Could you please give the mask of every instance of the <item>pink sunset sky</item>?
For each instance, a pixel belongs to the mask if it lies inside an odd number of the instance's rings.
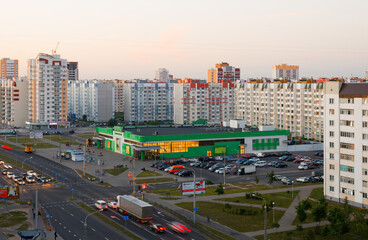
[[[267,0],[250,1],[246,0],[211,1],[203,0],[195,0],[179,1],[175,0],[105,1],[81,0],[47,1],[43,0],[25,1],[2,1],[0,11],[1,25],[0,58],[8,57],[19,60],[20,75],[26,75],[27,59],[35,58],[39,52],[49,53],[60,42],[57,52],[65,59],[79,62],[80,79],[116,79],[153,78],[155,69],[162,67],[167,68],[174,77],[181,78],[188,77],[206,79],[208,70],[218,62],[225,61],[241,69],[241,77],[271,77],[272,65],[283,63],[300,66],[300,77],[363,76],[368,69],[368,0],[343,1],[339,0],[281,0],[277,1]]]

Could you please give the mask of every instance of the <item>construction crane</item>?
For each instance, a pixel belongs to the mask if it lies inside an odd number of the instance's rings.
[[[52,55],[55,55],[57,51],[58,45],[59,47],[59,43],[58,41],[56,46],[55,49],[52,50]]]

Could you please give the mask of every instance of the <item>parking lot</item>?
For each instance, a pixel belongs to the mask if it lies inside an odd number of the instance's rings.
[[[268,183],[267,173],[274,171],[274,175],[280,175],[284,176],[288,178],[295,183],[297,178],[302,177],[310,177],[313,171],[323,171],[323,166],[316,167],[312,169],[303,170],[297,169],[300,163],[286,162],[287,167],[283,168],[277,168],[269,166],[268,165],[269,162],[274,161],[282,162],[278,157],[272,156],[274,157],[268,157],[260,158],[260,161],[264,161],[268,164],[263,167],[256,167],[256,173],[253,173],[245,175],[239,175],[231,173],[226,173],[225,175],[209,171],[208,169],[197,167],[190,166],[190,162],[185,162],[180,165],[184,165],[186,169],[190,169],[195,171],[197,178],[211,181],[214,183],[232,183],[248,181],[254,181],[256,175],[258,178],[260,183]],[[323,160],[323,156],[315,156],[315,152],[293,152],[291,156],[307,156],[312,159],[319,160]],[[192,179],[191,177],[181,177],[176,175],[170,174],[170,176],[174,176],[180,180],[185,178]],[[226,165],[227,164],[235,163],[235,161],[226,161]],[[275,184],[283,184],[279,181],[275,181]],[[236,164],[238,168],[240,166],[245,166],[241,164]],[[166,175],[163,170],[158,172]],[[220,163],[224,162],[220,160],[216,161]]]

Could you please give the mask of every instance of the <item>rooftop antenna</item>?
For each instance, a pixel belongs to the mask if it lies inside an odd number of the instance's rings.
[[[55,49],[52,50],[52,55],[55,55],[57,51],[57,49],[59,45],[59,41],[58,41],[56,46]]]

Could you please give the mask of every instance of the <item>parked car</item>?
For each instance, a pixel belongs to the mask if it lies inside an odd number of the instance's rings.
[[[216,155],[215,160],[220,161],[224,160],[223,159],[223,157],[221,156],[217,156]]]
[[[263,153],[257,153],[257,155],[256,153],[257,157],[261,158],[265,157],[265,154]]]
[[[277,162],[274,166],[274,167],[279,168],[284,168],[288,166],[288,165],[283,162]]]
[[[196,162],[192,162],[191,161],[190,166],[194,167],[198,167],[201,163],[200,161],[194,161]]]
[[[323,177],[321,176],[317,176],[313,177],[317,182],[323,182]]]
[[[315,177],[318,176],[323,176],[324,172],[323,174],[323,171],[313,171],[311,174],[311,176]]]
[[[259,161],[260,161],[260,158],[256,157],[253,157],[248,160]]]
[[[274,167],[277,162],[278,161],[272,161],[268,163],[268,166],[273,167]]]
[[[278,159],[283,161],[287,158],[289,157],[286,155],[282,155],[284,156],[278,157],[280,158]]]
[[[183,170],[185,171],[182,171],[177,175],[183,177],[189,176],[192,176],[193,172],[192,174],[192,171],[188,170]]]
[[[309,181],[309,177],[300,177],[296,179],[297,182],[304,183],[308,183]]]
[[[283,178],[287,178],[285,176],[279,175],[274,175],[274,180],[279,181],[281,181]]]
[[[151,221],[150,225],[150,229],[155,232],[158,233],[164,233],[166,230],[167,229],[160,224],[152,223]]]
[[[284,161],[291,162],[295,160],[295,157],[289,156],[288,157],[284,159]]]
[[[30,176],[35,176],[36,174],[33,170],[29,170],[28,172],[27,170],[27,175]]]
[[[284,177],[286,178],[282,178],[281,181],[282,183],[288,185],[292,184],[292,181],[288,178]]]
[[[254,163],[254,166],[259,167],[263,167],[267,165],[267,162],[265,161],[256,161],[258,162]]]
[[[95,203],[95,207],[100,210],[103,209],[103,210],[108,209],[107,203],[103,200],[97,200]]]

